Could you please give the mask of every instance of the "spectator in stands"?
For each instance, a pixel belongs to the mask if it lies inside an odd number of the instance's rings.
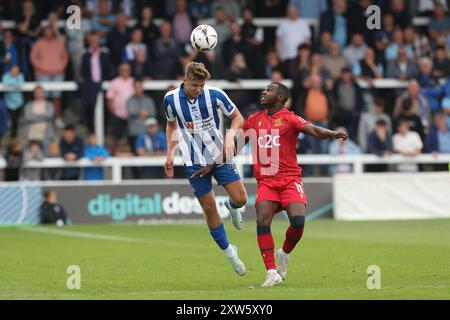
[[[419,116],[413,112],[412,107],[412,103],[411,99],[405,99],[402,104],[402,108],[400,114],[395,119],[396,126],[397,128],[399,122],[402,121],[407,121],[410,130],[418,133],[422,140],[423,141],[424,141],[425,135],[425,129],[421,120]]]
[[[256,6],[255,7],[255,15],[259,17],[280,17],[284,16],[286,11],[285,8],[285,1],[281,0],[266,0],[262,1],[258,1]]]
[[[213,10],[214,17],[214,21],[211,25],[216,31],[219,39],[223,39],[218,41],[215,49],[216,55],[216,61],[213,68],[212,73],[219,77],[223,76],[223,70],[224,68],[223,63],[222,52],[223,44],[230,38],[231,34],[231,27],[230,22],[225,12],[222,7],[218,7]]]
[[[364,55],[367,48],[367,45],[365,44],[363,35],[360,33],[356,33],[352,35],[351,39],[351,43],[343,50],[343,54],[346,59],[349,63],[350,66],[353,67],[357,64],[364,58]]]
[[[323,61],[324,68],[327,69],[330,74],[333,81],[337,80],[341,75],[341,71],[344,67],[348,67],[348,61],[344,57],[341,52],[340,46],[338,42],[333,41],[330,46],[329,54],[324,55],[322,59]]]
[[[159,36],[159,30],[153,20],[154,15],[153,14],[153,8],[147,5],[142,8],[141,13],[138,19],[137,27],[143,30],[143,41],[148,47],[150,52],[152,52],[153,44],[154,40]]]
[[[188,8],[190,16],[192,16],[197,22],[201,19],[203,19],[211,17],[211,7],[212,1],[210,0],[193,0],[188,2]]]
[[[29,141],[28,147],[24,154],[23,160],[26,164],[27,161],[43,161],[45,157],[44,156],[40,142],[35,140]],[[20,180],[31,181],[39,181],[41,178],[40,173],[41,175],[41,169],[37,168],[23,168],[21,174]]]
[[[108,88],[106,97],[107,97],[108,110],[111,118],[111,126],[112,138],[110,148],[110,154],[114,156],[120,139],[126,135],[128,114],[126,104],[128,100],[134,93],[133,79],[131,76],[131,69],[129,64],[124,63],[119,66],[119,76],[112,80]]]
[[[447,126],[446,115],[443,113],[437,113],[435,116],[435,124],[430,130],[425,140],[425,152],[430,153],[436,154],[443,153],[450,154],[450,133],[448,125]]]
[[[269,78],[271,77],[274,70],[280,70],[280,61],[277,52],[274,50],[269,50],[266,54],[266,56],[265,61],[266,61],[264,69],[265,69],[264,76],[264,78]]]
[[[82,60],[84,52],[86,36],[90,33],[92,28],[91,24],[91,20],[86,16],[86,11],[81,9],[81,28],[79,29],[73,28],[75,29],[70,28],[66,25],[65,31],[67,39],[66,43],[68,52],[70,59],[70,65],[72,69],[73,79],[78,82],[82,80],[82,76],[81,72],[82,68]],[[71,4],[77,5],[81,7],[81,0],[72,0]]]
[[[172,26],[170,22],[165,20],[161,23],[160,30],[160,37],[155,40],[154,44],[155,66],[155,78],[159,80],[166,79],[170,79],[174,68],[178,61],[178,57],[181,52],[181,48],[177,42],[173,37],[172,32]]]
[[[55,37],[61,40],[66,44],[66,39],[65,30],[59,26],[60,18],[59,14],[55,11],[50,11],[47,16],[47,20],[48,26],[52,28]]]
[[[14,42],[14,38],[12,30],[6,30],[3,34],[3,40],[0,44],[0,75],[9,72],[12,67],[20,64],[20,59],[19,52]]]
[[[166,154],[167,150],[167,143],[165,134],[161,131],[158,123],[156,118],[148,118],[145,122],[146,127],[146,131],[138,136],[135,144],[135,148],[138,156],[142,157],[157,156],[162,156]],[[163,178],[164,175],[160,167],[147,167],[142,169],[140,176],[145,179],[146,178]]]
[[[236,21],[231,24],[231,34],[230,38],[223,43],[222,50],[222,57],[225,68],[229,68],[233,58],[237,53],[243,53],[246,59],[252,58],[249,51],[247,50],[248,46],[244,41],[241,31],[241,27]]]
[[[45,180],[57,181],[61,180],[62,170],[61,168],[49,168],[47,169],[43,169],[42,172],[42,179]],[[60,158],[61,155],[58,141],[55,139],[51,139],[48,144],[47,150],[45,156],[45,158]]]
[[[53,29],[49,25],[43,29],[43,35],[36,43],[33,47],[30,54],[30,59],[35,71],[36,80],[40,82],[59,82],[64,81],[64,77],[65,69],[68,63],[68,54],[63,41],[55,36]],[[62,127],[64,124],[61,118],[61,91],[52,91],[47,92],[47,96],[52,98],[55,108],[54,116],[55,118],[55,123],[58,127]]]
[[[4,93],[4,101],[9,113],[9,117],[11,124],[11,137],[14,138],[17,136],[18,124],[21,111],[24,104],[23,94],[20,89],[24,83],[24,75],[20,71],[19,67],[16,65],[11,68],[9,72],[5,73],[2,78],[2,83],[7,86],[15,89],[18,91],[10,91]]]
[[[72,162],[79,160],[83,156],[84,148],[84,143],[81,137],[77,136],[75,126],[68,124],[64,129],[62,138],[60,142],[60,147],[61,157],[63,157],[65,161]],[[80,169],[75,167],[70,168],[64,168],[62,171],[62,180],[78,180],[79,178]]]
[[[146,126],[145,121],[150,117],[155,119],[157,115],[155,103],[153,99],[145,94],[142,81],[138,80],[134,80],[134,95],[130,97],[127,101],[126,105],[128,114],[127,124],[128,132],[128,138],[130,145],[134,147],[136,140],[138,135],[145,131]]]
[[[320,36],[320,42],[318,46],[316,47],[315,51],[321,54],[321,55],[325,55],[329,54],[330,50],[331,43],[334,41],[330,32],[323,32]]]
[[[100,46],[100,39],[98,35],[94,33],[88,34],[89,47],[83,55],[82,60],[81,69],[82,81],[80,85],[81,97],[81,115],[84,123],[90,132],[95,132],[94,118],[95,108],[98,94],[100,91],[102,82],[110,79],[111,70],[110,67],[110,57],[106,48]]]
[[[255,25],[253,21],[254,15],[253,10],[249,7],[245,7],[243,10],[243,23],[241,27],[241,34],[243,38],[244,42],[247,46],[247,51],[246,58],[250,72],[251,72],[254,78],[264,78],[264,50],[263,46],[264,42],[264,29]]]
[[[137,9],[136,8],[135,0],[121,0],[119,6],[119,10],[123,12],[128,16],[126,17],[134,17],[136,14]]]
[[[235,0],[215,0],[212,4],[212,11],[214,12],[217,8],[221,8],[224,12],[228,19],[233,20],[241,16],[241,11],[238,2]]]
[[[154,67],[150,58],[148,57],[147,50],[143,49],[144,48],[140,48],[136,51],[136,55],[135,59],[131,62],[132,77],[136,79],[150,80],[154,77],[154,73],[153,71]]]
[[[22,142],[17,138],[13,138],[15,139],[11,139],[4,158],[6,162],[6,166],[4,170],[4,181],[18,181],[19,179],[20,170],[22,166],[23,156],[23,147]]]
[[[393,137],[393,148],[395,152],[407,157],[414,157],[421,154],[423,146],[422,140],[417,132],[413,132],[409,130],[409,126],[407,120],[401,120],[398,122],[397,127],[398,134],[397,132]],[[418,164],[398,164],[397,167],[397,171],[402,172],[418,172]]]
[[[423,126],[428,127],[431,122],[431,117],[430,106],[428,100],[425,95],[421,92],[419,84],[415,79],[409,82],[407,91],[401,96],[397,100],[393,112],[393,118],[397,118],[401,112],[403,108],[403,101],[408,99],[412,102],[411,113],[414,114],[420,118]]]
[[[393,151],[393,148],[391,132],[388,127],[388,125],[385,119],[379,118],[376,122],[375,126],[371,133],[369,134],[367,144],[368,147],[367,152],[371,154],[375,154],[376,155],[385,157],[391,155]],[[379,171],[385,171],[384,169]]]
[[[446,12],[445,7],[442,2],[435,1],[435,7],[433,16],[430,20],[428,27],[430,36],[431,36],[432,40],[437,41],[438,37],[442,36],[447,37],[450,32],[450,17],[447,16]]]
[[[175,0],[175,14],[171,18],[173,29],[173,37],[180,45],[184,45],[190,41],[190,36],[192,29],[196,26],[194,19],[190,15],[187,8],[186,0]]]
[[[404,40],[405,46],[413,49],[415,60],[425,57],[431,57],[431,49],[430,42],[427,36],[421,33],[418,33],[413,26],[407,26],[403,32],[404,36]]]
[[[367,13],[368,7],[372,5],[374,1],[372,0],[355,0],[347,12],[347,16],[349,17],[349,30],[350,34],[354,34],[361,33],[365,42],[370,46],[372,46],[375,38],[375,34],[377,30],[372,30],[367,27],[367,22],[370,17]]]
[[[347,0],[332,0],[332,7],[321,15],[320,22],[320,33],[329,32],[332,36],[333,40],[339,43],[340,47],[343,48],[346,46],[349,38],[350,31],[348,23],[348,19],[346,14],[347,8]]]
[[[375,52],[370,46],[365,50],[364,59],[360,60],[359,63],[353,66],[353,72],[354,76],[358,78],[366,81],[373,85],[373,80],[383,78],[384,68],[382,64],[380,63],[377,64],[375,58]]]
[[[296,78],[300,78],[305,72],[309,72],[311,65],[311,49],[310,45],[306,44],[301,44],[297,49],[297,56],[288,66],[284,65],[278,64],[278,69],[282,70],[288,77],[292,78],[295,82]],[[278,62],[279,60],[279,55],[277,54]]]
[[[417,79],[419,75],[419,71],[416,63],[412,59],[408,58],[407,52],[406,48],[402,46],[398,48],[398,54],[397,58],[389,63],[387,68],[386,75],[389,78],[393,78],[405,81],[406,80]]]
[[[311,43],[311,31],[309,25],[304,19],[300,18],[297,7],[293,5],[288,5],[287,12],[287,17],[281,21],[276,30],[276,49],[282,62],[287,66],[297,55],[297,50],[298,46],[305,43],[307,44]]]
[[[56,191],[45,191],[43,195],[44,199],[43,203],[41,204],[39,212],[40,216],[40,224],[54,224],[58,226],[64,226],[67,222],[67,216],[64,208],[59,204],[58,205],[58,200]]]
[[[404,29],[412,24],[412,18],[409,13],[406,6],[406,1],[404,0],[391,0],[389,4],[388,11],[389,13],[393,15],[395,23],[395,25],[400,27]]]
[[[106,45],[106,37],[111,30],[114,26],[116,22],[116,16],[111,13],[111,6],[108,0],[99,0],[99,9],[98,13],[92,19],[92,30],[97,33],[100,37],[100,41],[102,45]],[[126,19],[126,14],[124,18]]]
[[[245,58],[243,54],[238,52],[234,56],[228,70],[225,71],[224,78],[229,81],[234,82],[239,82],[239,81],[253,78],[247,66]],[[232,101],[241,108],[245,110],[251,102],[252,98],[251,94],[246,90],[229,90],[227,93]]]
[[[419,63],[420,71],[420,75],[418,81],[421,87],[422,91],[426,97],[428,101],[430,106],[430,110],[433,114],[441,110],[440,101],[443,93],[443,89],[439,83],[439,80],[432,75],[433,63],[431,59],[426,57],[420,59]]]
[[[111,60],[114,66],[118,66],[122,62],[124,50],[130,39],[130,34],[129,30],[127,26],[127,19],[125,14],[121,13],[117,15],[115,27],[109,32],[107,36],[106,45],[110,52]]]
[[[415,57],[412,45],[406,45],[404,40],[403,31],[399,28],[398,28],[394,31],[393,36],[393,40],[386,49],[385,53],[386,61],[391,61],[397,58],[398,56],[398,51],[400,47],[404,47],[406,49],[407,57],[410,59],[415,59]]]
[[[348,139],[344,141],[341,139],[337,140],[333,140],[330,144],[329,147],[329,155],[357,155],[362,153],[361,150],[358,146],[352,139]],[[333,175],[339,173],[352,173],[352,168],[350,164],[343,164],[339,165],[329,166],[330,174]],[[341,131],[346,131],[347,128],[342,127],[335,129]]]
[[[0,98],[0,147],[1,145],[2,137],[8,129],[8,112],[5,104]]]
[[[309,88],[310,84],[310,76],[313,74],[319,74],[321,77],[323,85],[325,86],[327,90],[332,90],[334,82],[328,70],[323,66],[323,62],[322,57],[319,53],[312,53],[310,60],[310,68],[303,71],[301,77],[304,88]]]
[[[439,78],[439,79],[446,78],[450,76],[450,58],[449,60],[446,50],[447,49],[443,46],[437,46],[434,52],[433,69],[432,73],[434,77]]]
[[[147,53],[147,45],[142,42],[143,38],[143,33],[141,29],[137,28],[135,28],[132,33],[130,42],[126,45],[124,50],[123,55],[122,61],[130,63],[135,60],[137,50],[145,50],[145,53]]]
[[[372,105],[369,112],[366,112],[361,115],[359,123],[358,136],[358,143],[364,153],[368,151],[368,144],[367,144],[369,136],[375,129],[378,120],[383,120],[389,133],[392,133],[392,122],[390,117],[384,112],[385,108],[385,103],[383,99],[377,98]]]
[[[25,142],[33,140],[37,140],[44,144],[45,148],[48,142],[54,135],[54,128],[53,124],[54,112],[54,104],[45,99],[45,94],[44,90],[41,86],[37,86],[33,91],[34,99],[26,104],[24,108],[24,134]]]
[[[341,78],[337,81],[333,90],[334,96],[336,102],[336,108],[334,112],[334,120],[336,125],[346,127],[351,139],[356,137],[357,133],[359,118],[362,111],[365,110],[362,90],[354,79],[350,68],[343,68],[341,72]]]
[[[289,0],[289,3],[296,6],[302,17],[307,18],[319,20],[322,14],[322,13],[326,11],[328,6],[327,5],[327,1],[325,0],[309,1],[311,0]]]
[[[110,157],[110,156],[106,148],[98,144],[97,143],[97,139],[95,133],[89,133],[87,143],[84,148],[84,157],[98,164],[100,164],[106,159]],[[90,180],[88,181],[97,180],[104,180],[103,168],[101,167],[86,167],[84,170],[84,180]]]

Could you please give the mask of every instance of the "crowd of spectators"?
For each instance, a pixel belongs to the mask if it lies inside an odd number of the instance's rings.
[[[1,19],[14,21],[14,27],[0,28],[0,69],[3,84],[13,88],[0,98],[0,137],[8,136],[8,146],[4,157],[9,162],[3,179],[79,179],[80,171],[75,168],[18,171],[21,162],[59,156],[71,161],[84,157],[99,162],[108,157],[126,155],[147,156],[164,154],[167,143],[160,130],[164,120],[161,103],[162,92],[144,92],[143,81],[182,79],[184,65],[193,60],[205,63],[214,78],[238,82],[244,79],[293,80],[292,98],[286,107],[318,125],[332,128],[343,127],[349,132],[350,140],[345,143],[321,141],[301,137],[298,151],[311,154],[344,154],[371,153],[382,156],[398,153],[410,156],[422,153],[450,153],[450,20],[447,2],[442,0],[214,0],[174,0],[156,1],[134,0],[2,0],[0,6]],[[190,31],[204,18],[213,18],[211,24],[218,32],[219,44],[213,52],[200,52],[193,50],[189,43]],[[106,93],[107,149],[96,144],[94,114],[97,96],[104,81],[111,81]],[[39,84],[30,95],[19,90],[25,81],[58,81],[75,80],[79,86],[79,94],[64,98],[59,91],[45,91]],[[257,109],[258,92],[237,90],[227,92],[246,117]],[[67,18],[66,7],[76,4],[82,8],[81,30],[70,29],[60,22]],[[390,78],[408,81],[407,89],[379,90],[372,86],[376,79]],[[366,9],[373,3],[381,8],[381,29],[368,29]],[[280,23],[272,29],[255,25],[255,17],[280,17]],[[97,168],[91,168],[82,174],[85,179],[103,179],[103,173]],[[74,113],[78,119],[63,118],[69,100],[76,100]],[[133,177],[150,176],[158,170],[144,168],[133,171]],[[419,27],[413,24],[413,16],[429,17],[428,24]],[[318,28],[312,28],[307,19],[316,19]],[[359,80],[366,81],[370,89],[362,89]],[[348,171],[348,167],[335,167],[331,170]],[[410,167],[397,169],[407,171],[418,169]]]

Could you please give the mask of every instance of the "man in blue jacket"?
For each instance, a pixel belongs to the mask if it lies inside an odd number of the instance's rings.
[[[106,159],[110,157],[110,155],[105,147],[97,144],[96,134],[90,133],[88,137],[88,142],[84,150],[84,157],[96,163],[101,163]],[[103,168],[101,167],[87,167],[84,171],[84,180],[104,180]]]

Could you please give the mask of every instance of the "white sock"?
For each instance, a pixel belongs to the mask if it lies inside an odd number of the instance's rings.
[[[227,256],[231,256],[234,255],[234,250],[230,244],[226,249],[223,250],[223,251]]]

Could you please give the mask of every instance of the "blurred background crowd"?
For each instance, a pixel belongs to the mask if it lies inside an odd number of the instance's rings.
[[[0,149],[8,165],[3,174],[3,180],[43,180],[104,179],[101,168],[78,169],[21,169],[23,161],[62,157],[68,161],[86,158],[100,162],[110,156],[143,156],[164,155],[167,145],[163,131],[165,120],[162,102],[164,91],[145,91],[143,84],[149,81],[182,79],[184,65],[193,60],[205,63],[215,79],[224,79],[234,82],[250,79],[292,80],[292,98],[286,107],[318,125],[331,128],[344,127],[351,138],[345,143],[314,140],[299,136],[298,152],[304,154],[353,154],[370,153],[385,157],[395,153],[413,156],[423,153],[450,153],[450,58],[450,19],[446,0],[260,0],[167,0],[163,1],[135,0],[1,0],[0,5],[0,68],[2,84],[15,90],[4,91],[0,99]],[[189,40],[191,30],[205,19],[218,31],[219,43],[214,51],[204,53],[193,50]],[[97,96],[104,81],[111,81],[105,95],[106,145],[102,146],[96,142],[94,115]],[[227,90],[228,94],[246,117],[259,110],[259,90]],[[73,92],[45,91],[39,82],[61,82],[75,80],[80,90]],[[82,10],[81,29],[68,29],[65,22],[69,5],[78,5]],[[381,29],[367,29],[367,8],[374,4],[381,8]],[[162,177],[162,170],[153,168],[134,168],[128,175],[133,178]],[[382,87],[376,85],[380,79],[406,80],[406,87]],[[262,26],[255,23],[255,18],[279,18],[273,26]],[[352,170],[346,166],[323,167],[322,174]],[[38,82],[33,92],[23,92],[20,87],[27,81]],[[424,169],[416,165],[396,166],[398,171],[415,171]],[[390,169],[383,165],[372,165],[368,171],[384,171]],[[415,23],[415,17],[425,17],[425,23]],[[434,166],[433,170],[449,170],[442,166]]]

